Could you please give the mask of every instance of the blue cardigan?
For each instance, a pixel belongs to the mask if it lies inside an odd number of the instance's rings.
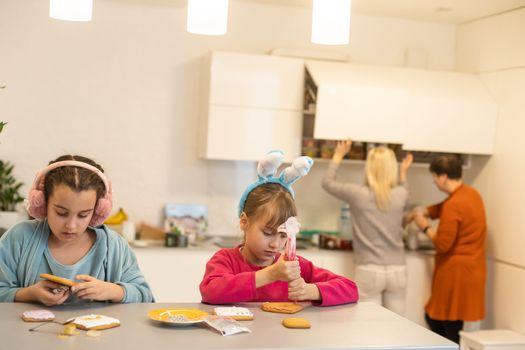
[[[30,286],[38,282],[40,273],[54,273],[43,266],[49,266],[44,262],[50,231],[48,223],[45,219],[26,221],[15,225],[0,238],[0,302],[13,302],[18,289]],[[139,269],[135,255],[125,240],[115,232],[103,225],[98,227],[92,227],[97,236],[97,241],[87,256],[90,260],[89,264],[82,264],[82,266],[91,266],[89,271],[78,271],[78,273],[87,274],[99,279],[116,283],[124,288],[125,295],[122,301],[123,303],[154,302],[152,293],[143,275]]]

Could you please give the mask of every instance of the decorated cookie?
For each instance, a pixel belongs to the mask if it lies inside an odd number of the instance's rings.
[[[218,307],[214,308],[214,314],[219,316],[230,317],[236,320],[253,320],[254,316],[252,312],[248,309],[243,307],[239,307],[233,306],[231,307]]]
[[[72,322],[74,324],[80,329],[87,330],[99,330],[111,328],[116,327],[120,325],[120,321],[114,318],[102,315],[92,314],[86,315],[76,317]]]
[[[280,313],[284,313],[291,314],[296,313],[304,309],[304,306],[302,305],[290,302],[266,302],[262,304],[261,305],[261,309],[264,311]]]
[[[295,318],[287,318],[282,321],[283,326],[289,328],[306,329],[311,328],[311,324],[310,323],[307,319],[294,317]]]
[[[22,319],[27,322],[45,322],[54,320],[55,316],[52,312],[44,309],[38,309],[36,310],[32,310],[24,311],[22,315]]]

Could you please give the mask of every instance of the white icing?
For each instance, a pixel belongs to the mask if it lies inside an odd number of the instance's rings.
[[[40,310],[28,310],[23,312],[23,317],[38,320],[45,320],[54,319],[55,315],[50,311],[42,309],[38,309]]]
[[[231,307],[218,307],[214,308],[214,311],[216,315],[221,316],[245,316],[252,317],[253,313],[248,309],[243,307],[238,307],[235,306]]]
[[[74,319],[73,323],[79,326],[84,327],[88,329],[101,326],[116,324],[120,324],[119,320],[108,316],[93,314],[85,315],[77,317]]]
[[[289,236],[296,236],[300,229],[300,224],[297,219],[296,217],[289,217],[285,223],[286,231]]]

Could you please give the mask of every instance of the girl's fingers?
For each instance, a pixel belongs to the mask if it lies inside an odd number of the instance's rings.
[[[70,294],[66,292],[57,302],[57,304],[61,304],[65,302],[69,296]]]
[[[85,299],[90,298],[96,293],[95,288],[91,287],[79,291],[76,296],[80,299]]]
[[[88,282],[96,280],[97,279],[89,275],[83,274],[79,274],[81,275],[77,275],[75,278],[79,280],[83,280]]]

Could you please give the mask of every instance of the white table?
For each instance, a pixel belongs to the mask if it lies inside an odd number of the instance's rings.
[[[184,327],[167,326],[151,320],[147,317],[148,311],[159,308],[176,307],[191,307],[200,309],[211,313],[214,306],[196,303],[134,304],[111,304],[95,303],[81,307],[77,306],[62,306],[51,308],[58,318],[64,320],[70,317],[92,313],[96,313],[118,318],[122,322],[120,327],[102,331],[100,337],[88,337],[84,331],[65,339],[57,336],[64,326],[48,324],[31,333],[27,330],[36,324],[22,322],[20,316],[23,311],[43,306],[21,303],[1,303],[0,308],[0,349],[30,349],[53,350],[61,349],[90,350],[111,350],[124,349],[128,350],[199,349],[323,349],[383,350],[392,349],[421,350],[425,349],[440,350],[458,350],[458,345],[414,323],[372,303],[363,303],[323,308],[311,306],[293,316],[308,318],[312,325],[311,329],[287,329],[281,325],[281,321],[290,315],[262,312],[257,303],[237,304],[250,308],[255,314],[254,321],[244,321],[243,324],[251,329],[253,333],[244,333],[225,337],[203,324]]]

